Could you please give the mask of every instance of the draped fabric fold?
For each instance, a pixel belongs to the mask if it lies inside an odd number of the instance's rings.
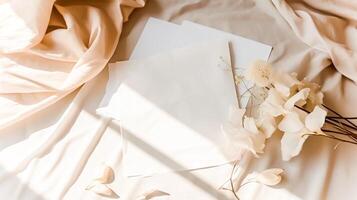
[[[327,1],[319,0],[271,0],[277,9],[300,39],[312,47],[328,54],[335,68],[344,76],[357,83],[357,2],[349,0],[331,0]]]
[[[1,0],[0,6],[0,128],[7,126],[38,111],[55,102],[94,77],[103,69],[114,52],[119,39],[123,23],[134,9],[143,6],[145,2],[141,0],[120,0],[104,1],[82,0],[36,0],[32,1],[12,0]]]

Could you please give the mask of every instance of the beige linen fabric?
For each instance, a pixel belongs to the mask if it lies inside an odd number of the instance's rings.
[[[160,189],[171,194],[170,199],[193,199],[197,200],[234,199],[232,194],[217,190],[216,186],[229,175],[230,166],[226,166],[178,173],[168,173],[145,178],[127,179],[121,175],[120,129],[116,121],[108,124],[108,121],[97,116],[95,111],[103,95],[107,76],[106,69],[100,75],[63,99],[26,119],[19,120],[6,128],[0,129],[0,196],[12,199],[108,199],[83,190],[97,172],[102,162],[107,162],[114,168],[116,177],[110,187],[124,199],[133,200],[140,194],[151,189]],[[298,72],[300,77],[305,77],[323,84],[327,103],[346,115],[356,115],[357,111],[354,105],[357,99],[355,83],[341,74],[331,63],[330,54],[312,47],[297,37],[291,27],[281,15],[271,1],[237,0],[181,0],[150,0],[145,7],[134,12],[129,21],[124,26],[119,45],[111,61],[127,60],[148,17],[152,16],[179,23],[184,20],[190,20],[237,34],[269,44],[274,47],[270,60],[275,67]],[[307,141],[300,156],[288,162],[281,162],[279,135],[275,135],[273,140],[269,142],[267,152],[260,160],[252,160],[249,171],[258,170],[274,167],[282,167],[285,171],[283,183],[276,187],[267,187],[254,184],[246,186],[241,193],[243,199],[285,200],[298,199],[310,200],[323,199],[340,199],[353,200],[357,194],[355,187],[357,177],[356,170],[357,166],[356,147],[352,145],[342,144],[335,149],[336,142],[326,139],[312,138]],[[163,153],[157,152],[135,137],[129,140],[154,155],[169,166],[176,166]]]
[[[352,0],[332,0],[328,1],[316,0],[272,0],[275,6],[283,17],[287,20],[292,29],[302,41],[314,48],[327,53],[338,71],[342,74],[356,83],[357,81],[357,2]]]
[[[53,103],[97,75],[104,67],[113,54],[121,32],[122,24],[134,7],[142,7],[145,2],[141,1],[116,0],[112,1],[89,1],[43,0],[26,1],[18,0],[1,0],[0,5],[0,122],[0,127],[6,126],[30,115]]]

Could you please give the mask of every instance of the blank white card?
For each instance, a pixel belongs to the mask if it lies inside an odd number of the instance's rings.
[[[144,59],[110,64],[110,79],[114,79],[119,86],[106,107],[100,108],[98,112],[119,120],[123,130],[126,141],[124,156],[125,175],[132,176],[149,175],[162,172],[193,169],[220,165],[233,160],[237,152],[232,152],[228,142],[221,132],[221,125],[227,121],[229,108],[238,105],[234,85],[232,71],[221,67],[230,61],[228,41],[216,41],[197,44],[188,47],[177,49]]]

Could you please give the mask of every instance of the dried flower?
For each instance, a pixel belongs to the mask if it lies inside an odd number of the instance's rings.
[[[284,132],[281,142],[282,145],[281,148],[283,160],[289,161],[293,157],[299,154],[305,141],[308,137],[308,135],[315,134],[322,134],[321,127],[323,126],[327,112],[318,106],[316,106],[312,112],[308,114],[304,112],[299,110],[295,110],[295,112],[291,112],[285,115],[281,122],[280,122],[278,126],[279,130]]]
[[[339,141],[357,145],[357,125],[353,120],[357,118],[352,116],[348,117],[343,116],[333,109],[323,104],[323,95],[318,84],[313,83],[306,80],[300,81],[297,78],[297,74],[289,74],[279,70],[274,70],[269,64],[262,61],[255,61],[246,72],[245,78],[255,83],[255,87],[248,87],[244,84],[251,97],[249,115],[254,117],[248,117],[244,116],[245,110],[239,109],[235,110],[228,125],[223,127],[223,131],[233,144],[237,147],[245,149],[251,152],[256,156],[260,153],[262,153],[265,146],[265,140],[270,137],[278,129],[283,132],[283,136],[281,140],[281,150],[283,160],[287,161],[299,154],[302,148],[304,143],[309,136],[321,136]],[[281,180],[280,174],[284,171],[278,168],[266,170],[260,173],[253,173],[247,176],[243,181],[238,190],[244,185],[253,182],[258,182],[267,185],[277,185]],[[237,180],[234,173],[235,165],[230,180],[231,190],[237,199],[236,188]],[[332,114],[327,117],[327,112],[326,109]],[[328,125],[322,129],[325,123]]]
[[[245,77],[246,79],[251,81],[255,83],[257,85],[261,87],[265,87],[269,85],[270,85],[271,81],[272,72],[272,68],[270,64],[266,63],[266,62],[261,60],[257,60],[250,66],[246,72]]]
[[[301,90],[305,88],[309,88],[310,91],[308,96],[306,100],[306,106],[305,104],[306,109],[310,111],[317,105],[322,105],[323,101],[323,96],[324,96],[320,89],[320,87],[318,84],[309,82],[305,80],[304,79],[298,87],[300,91]]]
[[[273,116],[269,115],[265,114],[267,115],[262,115],[258,118],[256,123],[258,127],[258,128],[265,136],[265,138],[270,138],[276,130],[278,128],[276,128],[277,126],[275,118]]]
[[[259,107],[260,111],[262,114],[263,115],[270,115],[274,117],[280,116],[281,115],[285,113],[285,110],[283,106],[285,102],[284,98],[283,98],[275,88],[270,88],[272,89],[269,89],[267,98],[265,99]]]
[[[233,146],[239,149],[245,149],[251,152],[256,156],[258,156],[258,153],[262,153],[265,146],[265,136],[262,132],[258,130],[254,119],[249,117],[244,117],[245,109],[232,108],[230,112],[230,122],[222,127],[222,132],[227,138]]]
[[[286,101],[284,105],[284,108],[288,110],[292,110],[296,104],[297,105],[301,106],[305,105],[306,101],[304,101],[308,98],[310,90],[309,88],[304,88],[295,94]]]
[[[275,70],[272,76],[272,84],[277,91],[277,92],[281,93],[279,94],[285,98],[286,98],[293,95],[292,93],[292,89],[296,86],[301,84],[301,82],[296,78],[296,74],[289,74],[285,72],[279,70]]]

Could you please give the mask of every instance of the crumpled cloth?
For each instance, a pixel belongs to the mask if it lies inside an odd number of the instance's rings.
[[[343,75],[356,83],[357,83],[357,2],[353,0],[331,0],[327,1],[321,0],[271,0],[279,12],[289,24],[292,29],[302,41],[314,48],[328,54],[330,59],[337,70]]]
[[[134,8],[143,7],[145,2],[141,0],[124,0],[102,1],[80,0],[34,0],[30,1],[16,0],[0,0],[0,128],[3,128],[31,115],[40,110],[54,103],[97,75],[104,68],[114,52],[122,29],[123,22],[127,20],[129,15]]]

